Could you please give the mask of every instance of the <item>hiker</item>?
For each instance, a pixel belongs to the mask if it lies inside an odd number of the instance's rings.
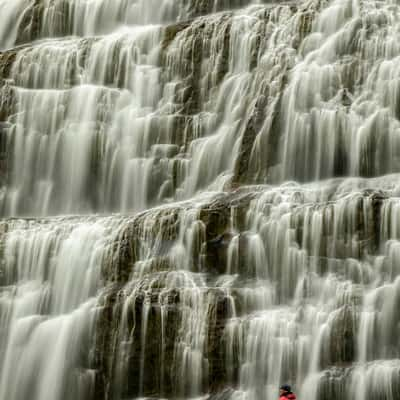
[[[284,385],[280,387],[280,400],[296,400],[296,396],[293,392],[292,394],[291,387],[288,385]]]

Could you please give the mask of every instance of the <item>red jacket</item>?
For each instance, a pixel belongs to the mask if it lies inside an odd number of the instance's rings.
[[[290,393],[288,394],[282,395],[280,398],[280,400],[296,400],[296,397],[294,393]]]

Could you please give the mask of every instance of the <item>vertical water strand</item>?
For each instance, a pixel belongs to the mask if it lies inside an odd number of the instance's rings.
[[[157,103],[157,91],[153,92],[155,98],[145,95],[145,85],[157,84],[157,69],[144,64],[147,57],[157,63],[157,56],[150,53],[157,42],[158,28],[143,28],[132,32],[118,35],[92,43],[88,48],[86,43],[67,42],[41,46],[37,49],[29,50],[16,60],[11,75],[17,85],[30,88],[17,88],[17,108],[10,132],[10,143],[14,150],[13,159],[25,159],[23,166],[13,162],[9,187],[9,197],[5,199],[6,214],[51,214],[59,212],[87,212],[94,208],[105,209],[143,209],[147,205],[150,177],[142,179],[147,167],[151,172],[154,158],[145,159],[148,151],[152,109]],[[116,52],[120,54],[120,62],[118,66],[110,65],[100,68],[100,60]],[[125,93],[115,89],[116,85],[124,85]],[[132,118],[137,121],[132,133],[130,126]],[[49,59],[53,67],[45,73]],[[130,45],[138,46],[130,53]],[[32,157],[39,152],[39,158]],[[129,182],[133,179],[134,187]],[[77,83],[81,85],[70,88]],[[132,68],[135,73],[131,76]]]
[[[183,182],[178,194],[188,197],[206,185],[216,189],[224,188],[233,179],[235,164],[239,156],[241,142],[247,133],[250,115],[254,110],[258,97],[260,88],[266,85],[265,77],[257,70],[258,63],[262,55],[263,43],[259,36],[267,34],[266,40],[279,34],[291,16],[290,9],[283,6],[281,12],[269,13],[268,9],[255,7],[236,12],[231,19],[224,15],[198,19],[191,29],[184,30],[173,42],[167,55],[170,59],[172,72],[179,71],[180,65],[176,63],[175,55],[178,51],[185,58],[191,57],[190,53],[193,45],[198,43],[208,62],[198,65],[194,60],[186,67],[199,79],[199,83],[188,82],[189,86],[184,90],[192,89],[193,95],[190,100],[188,112],[195,113],[193,120],[195,128],[194,137],[189,147],[190,162],[184,166],[180,178]],[[209,42],[201,42],[199,35],[201,33],[211,36]],[[201,28],[203,21],[207,21],[207,26],[198,32],[196,28]],[[187,42],[184,53],[182,54],[181,42]]]
[[[337,0],[325,8],[315,22],[313,31],[303,42],[301,52],[302,59],[294,68],[291,81],[284,95],[282,108],[286,118],[282,118],[284,143],[281,148],[283,161],[280,180],[295,179],[306,181],[338,175],[355,175],[370,176],[398,172],[399,166],[394,155],[398,148],[398,121],[395,115],[398,71],[396,60],[400,53],[395,39],[398,35],[396,24],[399,14],[397,5],[375,1],[347,1]],[[375,141],[375,131],[379,131],[380,141]],[[305,157],[306,151],[312,151],[313,157]]]
[[[395,338],[399,320],[398,305],[400,290],[399,268],[397,258],[399,247],[397,227],[399,221],[397,213],[398,202],[390,200],[384,203],[382,211],[381,236],[381,245],[382,255],[375,260],[373,274],[370,281],[369,288],[364,297],[360,317],[360,323],[358,339],[358,353],[360,366],[355,369],[351,384],[359,385],[363,388],[360,394],[362,398],[367,400],[376,396],[382,396],[389,399],[395,398],[398,394],[399,388],[398,371],[400,363],[400,349]],[[350,387],[348,392],[352,393],[353,389]],[[388,359],[393,361],[383,361]]]
[[[264,242],[272,241],[266,248],[273,249],[284,240],[276,241],[276,231],[265,231],[272,218],[285,218],[289,209],[292,216],[290,224],[280,223],[286,233],[283,237],[289,238],[289,247],[281,253],[294,255],[279,265],[292,265],[283,276],[269,276],[275,283],[283,282],[296,271],[300,274],[294,281],[297,285],[285,293],[284,297],[276,297],[271,304],[264,303],[265,328],[262,324],[262,313],[249,314],[241,320],[233,320],[232,324],[240,324],[247,333],[245,337],[234,338],[241,330],[232,330],[230,324],[227,332],[230,346],[237,341],[243,350],[234,350],[245,357],[238,363],[241,370],[241,388],[249,398],[256,398],[267,391],[273,396],[280,381],[298,381],[301,395],[320,396],[325,376],[324,369],[336,362],[351,363],[354,358],[356,310],[360,267],[366,269],[362,283],[367,293],[372,267],[367,260],[362,262],[341,261],[342,257],[359,257],[360,246],[366,246],[363,237],[358,237],[360,225],[365,233],[371,230],[375,220],[370,217],[371,205],[379,200],[358,195],[340,195],[333,204],[325,203],[324,197],[329,193],[316,187],[302,188],[289,185],[279,191],[268,190],[259,198],[257,207],[251,207],[251,226],[259,232],[269,232],[262,236]],[[287,300],[287,295],[294,299],[294,304]],[[368,238],[371,246],[375,238]],[[257,335],[259,328],[263,333]],[[279,290],[285,287],[275,286]],[[271,358],[274,362],[269,366]],[[276,340],[278,344],[272,345]]]
[[[10,2],[6,0],[2,0],[0,3],[0,13],[2,20],[0,31],[0,50],[6,49],[12,47],[15,43],[17,39],[18,33],[18,27],[21,21],[26,5],[26,0],[18,0],[14,2]]]
[[[107,246],[107,239],[118,226],[119,221],[110,218],[103,221],[89,220],[67,220],[45,221],[41,223],[33,221],[20,221],[10,222],[3,237],[4,273],[1,295],[1,316],[5,318],[1,338],[3,354],[0,371],[1,375],[1,398],[20,399],[27,396],[37,399],[68,399],[77,398],[84,399],[91,396],[94,383],[94,372],[90,367],[89,351],[93,343],[94,324],[96,316],[96,296],[99,290],[101,270]]]

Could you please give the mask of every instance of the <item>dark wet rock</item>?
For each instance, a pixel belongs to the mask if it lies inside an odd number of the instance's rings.
[[[345,398],[346,394],[346,375],[348,375],[348,371],[346,369],[338,367],[340,368],[333,368],[326,371],[320,383],[319,383],[317,392],[318,394],[318,398],[324,400],[332,400],[336,399]]]
[[[96,322],[94,350],[91,357],[92,367],[96,371],[94,389],[94,398],[98,400],[103,400],[107,399],[110,384],[115,373],[116,364],[114,359],[115,345],[115,341],[118,336],[118,332],[120,327],[121,315],[121,303],[119,299],[121,286],[117,285],[112,285],[104,292],[99,302],[99,307],[98,318]]]
[[[332,322],[332,326],[330,334],[331,335],[330,340],[331,345],[330,349],[327,349],[327,352],[322,352],[325,356],[329,355],[329,359],[322,360],[323,365],[343,365],[350,364],[356,360],[356,355],[357,335],[356,328],[357,324],[356,322],[355,307],[346,306],[339,311]]]
[[[33,0],[29,6],[24,10],[22,18],[18,28],[17,40],[17,44],[21,44],[29,42],[34,40],[40,37],[41,27],[42,29],[41,22],[45,8],[41,0]]]
[[[9,131],[12,125],[7,120],[9,116],[13,114],[14,106],[14,90],[8,81],[2,80],[2,76],[8,76],[6,69],[8,66],[2,63],[2,57],[0,53],[0,185],[4,185],[6,183],[8,174],[10,160],[12,156],[9,150]],[[4,68],[2,71],[2,65]]]
[[[5,80],[9,78],[11,69],[14,62],[17,56],[17,54],[18,50],[11,50],[1,53],[0,51],[0,83]]]
[[[176,102],[180,107],[180,113],[184,115],[193,115],[200,112],[201,108],[214,87],[218,85],[227,72],[227,64],[229,55],[230,33],[230,14],[224,14],[218,18],[211,18],[202,17],[194,20],[189,23],[180,23],[166,28],[163,44],[163,63],[169,73],[181,75],[182,82],[176,90]],[[203,76],[202,63],[208,59],[213,68],[208,76]],[[202,80],[207,82],[206,92],[200,85]],[[212,55],[213,59],[209,60]]]
[[[180,22],[180,23],[168,25],[164,30],[164,37],[162,43],[162,47],[165,51],[166,50],[179,33],[190,26],[190,22]]]
[[[234,392],[234,390],[230,388],[226,388],[228,389],[224,389],[216,393],[211,394],[208,398],[207,396],[207,400],[229,400],[233,394]]]

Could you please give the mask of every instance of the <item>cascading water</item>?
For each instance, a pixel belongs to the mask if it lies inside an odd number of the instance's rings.
[[[233,0],[0,0],[0,341],[0,400],[107,400],[140,399],[274,400],[282,383],[292,384],[301,400],[400,400],[400,185],[400,30],[400,3],[396,0],[305,0],[301,1]]]
[[[1,332],[0,346],[2,353],[0,368],[1,374],[1,398],[20,399],[27,397],[38,399],[89,399],[94,385],[94,373],[91,369],[87,350],[92,340],[97,311],[96,294],[101,281],[101,268],[106,255],[108,238],[118,226],[118,220],[109,219],[98,221],[85,220],[27,221],[5,221],[2,225],[2,244],[3,254],[2,277],[2,288],[0,300]]]

